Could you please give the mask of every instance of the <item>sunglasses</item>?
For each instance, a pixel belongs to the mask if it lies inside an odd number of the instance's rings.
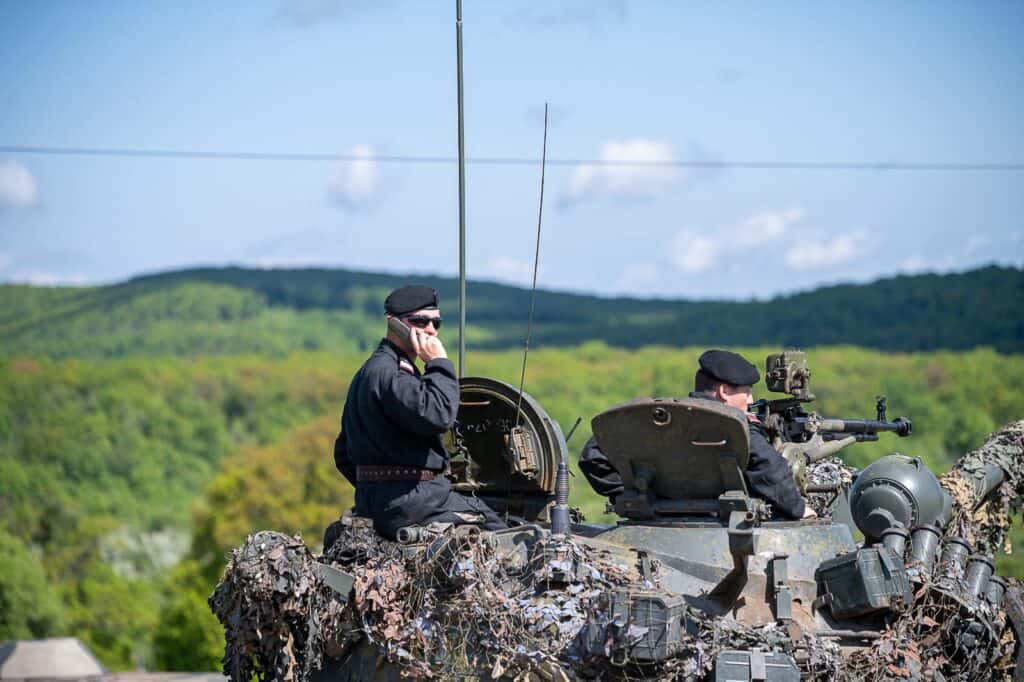
[[[411,325],[422,329],[433,323],[435,330],[440,330],[443,321],[441,317],[416,316],[401,317]]]

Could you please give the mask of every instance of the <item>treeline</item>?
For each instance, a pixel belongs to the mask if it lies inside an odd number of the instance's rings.
[[[324,527],[351,503],[351,491],[334,470],[330,454],[347,383],[365,355],[302,353],[276,360],[254,357],[132,358],[111,361],[0,359],[0,639],[70,634],[82,637],[111,668],[214,669],[221,652],[221,634],[205,603],[229,553],[251,531],[266,528],[302,533],[309,545],[318,545]],[[888,395],[891,416],[904,415],[914,419],[914,436],[858,445],[846,451],[848,460],[859,467],[893,449],[920,457],[938,473],[1004,423],[1024,416],[1024,357],[991,351],[887,354],[850,347],[810,350],[817,411],[829,416],[871,417],[876,394]],[[584,419],[570,446],[573,463],[589,431],[589,419],[613,404],[639,396],[682,396],[690,390],[700,348],[649,347],[630,352],[593,341],[570,349],[542,349],[531,353],[526,388],[566,430],[578,416]],[[470,355],[467,372],[518,384],[521,354],[509,351]],[[571,502],[594,520],[602,520],[603,504],[578,476],[574,478]],[[1000,572],[1024,577],[1024,564],[1000,557]],[[740,349],[761,365],[768,348]]]
[[[367,349],[381,333],[382,301],[390,289],[412,279],[436,286],[450,320],[456,317],[457,282],[450,278],[388,275],[324,269],[278,270],[220,268],[161,273],[106,287],[58,288],[0,285],[0,353],[9,356],[29,354],[53,357],[121,357],[131,355],[197,355],[255,353],[280,357],[296,351]],[[592,338],[616,347],[745,345],[812,346],[847,344],[889,351],[964,350],[985,345],[1005,353],[1024,352],[1024,269],[993,266],[959,274],[899,276],[863,285],[840,285],[764,301],[731,302],[608,298],[538,291],[532,339],[536,345],[570,347]],[[486,282],[468,283],[467,342],[473,349],[502,349],[522,347],[530,295],[526,289]]]

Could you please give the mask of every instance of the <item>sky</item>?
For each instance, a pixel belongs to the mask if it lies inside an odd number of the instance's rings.
[[[463,0],[468,276],[528,286],[532,275],[540,189],[544,105],[549,115],[538,285],[543,288],[618,296],[748,299],[905,273],[962,271],[990,263],[1024,267],[1024,2],[676,2],[653,0]],[[0,0],[0,281],[45,284],[106,284],[139,274],[201,265],[320,266],[387,272],[456,275],[459,268],[455,2],[427,0],[249,0],[245,2]],[[308,159],[180,158],[27,153],[24,147],[311,155]],[[868,168],[744,167],[748,164],[865,164]],[[928,164],[1005,164],[1017,169],[936,169]],[[494,158],[533,160],[522,164],[481,163]],[[916,171],[884,164],[924,164]]]

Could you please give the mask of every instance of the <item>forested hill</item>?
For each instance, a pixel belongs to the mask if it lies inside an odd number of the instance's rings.
[[[56,357],[112,357],[145,354],[189,355],[255,353],[281,355],[297,350],[361,350],[376,342],[381,332],[382,299],[391,288],[413,280],[431,284],[439,290],[451,328],[456,320],[457,280],[453,278],[390,275],[327,269],[272,270],[233,268],[208,268],[161,273],[103,287],[0,286],[0,353],[9,356],[28,354]],[[1007,353],[1024,352],[1024,269],[992,266],[963,273],[899,276],[861,285],[839,285],[758,302],[701,301],[607,298],[546,291],[538,291],[533,336],[536,345],[567,346],[593,339],[628,348],[653,344],[679,346],[742,345],[788,346],[855,345],[889,351],[965,349],[986,345]],[[513,286],[471,281],[468,285],[469,348],[499,349],[522,346],[530,291]]]

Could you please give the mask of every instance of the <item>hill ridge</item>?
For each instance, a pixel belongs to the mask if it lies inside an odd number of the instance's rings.
[[[458,279],[439,275],[403,275],[328,268],[261,269],[233,266],[183,269],[139,276],[116,284],[91,287],[0,285],[0,355],[37,354],[54,357],[111,357],[160,354],[175,355],[256,353],[279,355],[296,350],[366,349],[380,337],[383,298],[390,289],[413,279],[436,287],[447,310],[455,308]],[[551,346],[573,346],[585,340],[601,340],[612,346],[631,348],[647,345],[772,345],[785,346],[856,345],[888,351],[959,350],[988,345],[1003,353],[1024,352],[1024,269],[992,265],[960,273],[900,274],[865,284],[836,284],[761,300],[746,301],[611,297],[538,289],[534,324],[534,342]],[[523,287],[482,280],[467,282],[467,346],[486,350],[522,346],[530,293]]]

